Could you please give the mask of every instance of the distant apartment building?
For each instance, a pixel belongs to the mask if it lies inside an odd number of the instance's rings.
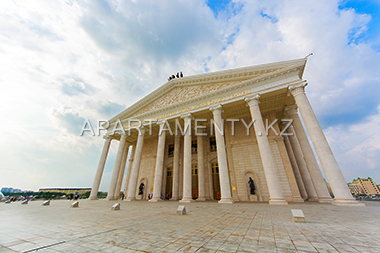
[[[359,186],[355,184],[351,183],[349,184],[349,188],[350,190],[352,195],[357,195],[361,194],[361,192]]]
[[[349,184],[349,188],[352,194],[355,195],[363,194],[366,195],[380,195],[380,191],[378,186],[375,183],[369,176],[367,179],[363,179],[359,178],[355,180],[355,178],[352,183]]]

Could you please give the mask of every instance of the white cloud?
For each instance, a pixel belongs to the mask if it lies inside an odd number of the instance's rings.
[[[380,136],[379,132],[380,120],[380,106],[378,109],[378,114],[369,117],[364,121],[356,124],[344,126],[344,125],[328,127],[325,132],[330,144],[335,151],[335,154],[338,161],[347,181],[352,181],[352,179],[359,177],[365,178],[369,176],[373,178],[376,181],[380,176]]]

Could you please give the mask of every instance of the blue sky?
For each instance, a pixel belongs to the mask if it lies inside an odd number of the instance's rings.
[[[168,75],[181,70],[186,75],[299,58],[314,53],[307,63],[304,78],[308,80],[307,94],[329,141],[347,182],[357,177],[371,177],[380,185],[380,84],[380,2],[367,0],[347,1],[329,0],[311,1],[293,0],[209,1],[205,0],[173,1],[140,1],[96,0],[32,1],[1,1],[0,6],[0,82],[2,90],[0,94],[0,115],[2,119],[0,141],[0,185],[35,190],[42,187],[91,187],[102,145],[101,137],[79,136],[84,120],[108,119],[165,82]],[[107,191],[118,143],[113,143],[100,189]]]
[[[380,14],[379,16],[380,10],[380,1],[374,0],[370,0],[366,1],[362,0],[347,0],[341,2],[339,6],[340,9],[345,9],[354,8],[357,13],[371,15],[371,20],[367,23],[368,28],[366,32],[361,35],[359,39],[360,40],[370,43],[373,43],[373,46],[378,52],[380,48],[379,40],[380,38]]]

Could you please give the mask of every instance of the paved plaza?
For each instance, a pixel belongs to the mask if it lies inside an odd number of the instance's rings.
[[[72,202],[65,200],[51,201],[51,206],[42,206],[42,201],[31,201],[27,206],[17,202],[9,204],[0,203],[0,252],[199,252],[380,252],[380,202],[364,202],[368,207],[339,207],[328,204],[307,203],[293,204],[286,206],[275,206],[264,203],[236,203],[232,205],[213,202],[197,202],[186,204],[187,214],[182,216],[176,214],[176,210],[180,203],[173,201],[151,203],[144,201],[127,202],[121,201],[121,210],[112,212],[111,207],[116,201],[97,200],[99,201],[81,200],[79,208],[70,208]],[[290,209],[302,209],[307,219],[307,223],[293,223]]]

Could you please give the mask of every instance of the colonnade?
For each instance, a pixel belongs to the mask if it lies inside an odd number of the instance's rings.
[[[331,188],[335,198],[333,204],[336,205],[361,206],[365,205],[356,201],[352,196],[346,182],[335,158],[324,134],[315,115],[310,103],[305,93],[305,88],[307,83],[303,81],[288,88],[294,98],[299,110],[311,140]],[[288,110],[289,115],[293,120],[293,125],[296,131],[296,135],[304,155],[314,187],[318,197],[318,201],[324,203],[331,203],[332,199],[330,198],[320,170],[313,154],[311,147],[294,106]]]
[[[286,132],[291,135],[284,137],[285,146],[292,166],[298,188],[303,199],[323,203],[333,203],[337,205],[360,205],[351,195],[341,172],[318,122],[304,91],[305,82],[301,82],[296,85],[288,87],[296,102],[296,105],[284,107],[285,114],[293,120],[293,125]],[[281,189],[273,156],[259,106],[260,98],[259,93],[244,97],[250,112],[251,117],[254,121],[254,127],[256,138],[268,188],[270,204],[283,205],[287,204]],[[215,127],[215,136],[217,148],[217,158],[219,169],[219,176],[221,195],[220,203],[234,203],[231,192],[230,175],[227,160],[224,131],[222,127],[222,115],[223,109],[221,105],[216,105],[209,108],[213,115]],[[192,196],[191,151],[191,124],[193,117],[190,112],[180,116],[184,119],[183,172],[183,189],[181,202],[193,202]],[[126,135],[122,135],[120,141],[107,198],[110,200],[117,199],[124,173],[129,143]],[[164,165],[165,144],[166,140],[165,121],[158,122],[160,127],[159,131],[153,188],[153,198],[149,201],[154,202],[161,201],[161,194]],[[135,200],[137,184],[145,133],[146,129],[140,128],[130,169],[127,180],[128,184],[126,197],[127,201]],[[198,152],[198,201],[206,200],[205,191],[205,176],[203,144],[203,136],[197,132]],[[172,191],[172,200],[179,200],[179,172],[180,146],[181,136],[176,134],[174,142],[173,178]],[[111,140],[111,137],[106,137],[94,181],[90,199],[95,199],[98,191]],[[331,198],[306,133],[303,127],[297,111],[297,105],[327,178],[335,196],[335,201]]]

